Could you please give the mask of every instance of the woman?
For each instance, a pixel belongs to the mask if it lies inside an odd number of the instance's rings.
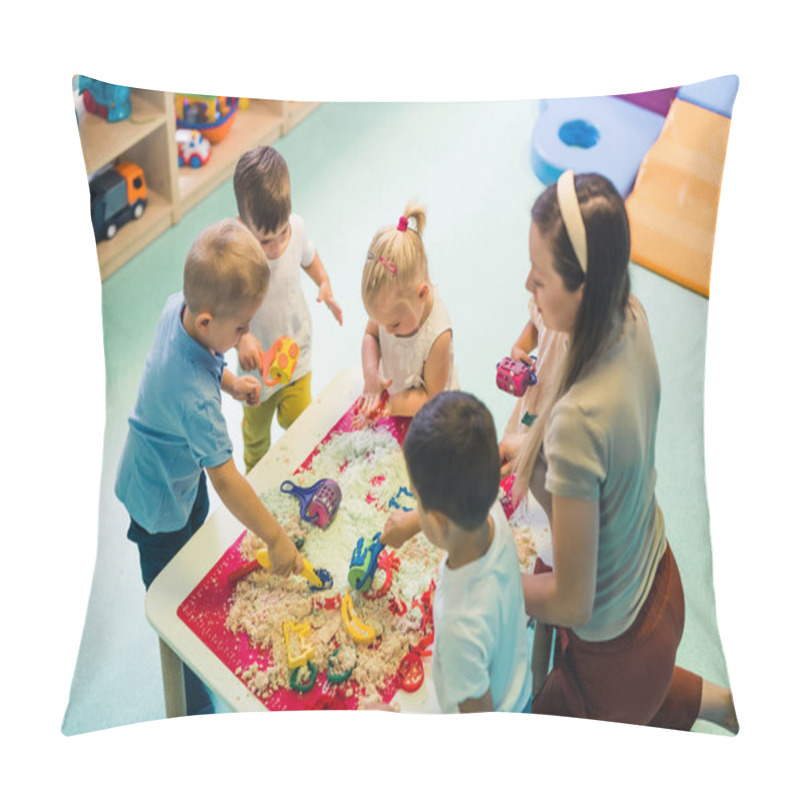
[[[560,373],[549,387],[542,412],[525,438],[507,437],[501,443],[501,459],[515,462],[515,491],[522,495],[529,487],[548,513],[553,541],[553,572],[522,576],[527,614],[538,621],[558,628],[555,666],[534,698],[532,711],[689,730],[699,717],[716,723],[735,733],[739,728],[730,692],[674,665],[684,623],[684,601],[679,572],[665,535],[663,518],[655,497],[655,441],[660,392],[659,375],[644,309],[629,292],[630,233],[624,202],[611,183],[600,175],[574,175],[570,170],[542,193],[533,207],[529,241],[531,268],[526,284],[547,328],[567,334],[569,345]]]

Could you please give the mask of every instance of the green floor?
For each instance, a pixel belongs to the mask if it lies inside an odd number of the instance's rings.
[[[317,394],[341,368],[358,362],[366,316],[360,301],[360,272],[368,242],[377,229],[398,219],[408,199],[417,198],[427,206],[429,219],[424,238],[432,277],[451,312],[461,388],[483,398],[502,429],[514,402],[494,386],[495,364],[509,349],[526,320],[527,235],[531,203],[542,187],[530,169],[528,149],[537,106],[531,102],[432,104],[325,104],[276,144],[290,167],[294,210],[304,217],[345,315],[341,329],[324,306],[316,304],[311,280],[305,286],[314,324],[312,393]],[[105,282],[102,287],[107,402],[97,561],[84,631],[63,728],[68,735],[164,717],[157,637],[147,623],[136,548],[126,540],[127,515],[113,495],[113,481],[141,371],[166,296],[180,289],[184,257],[193,239],[208,224],[237,212],[230,180]],[[661,373],[662,401],[657,447],[658,497],[665,514],[668,535],[682,573],[687,603],[686,627],[677,662],[725,686],[729,682],[717,629],[711,569],[703,448],[703,384],[708,300],[632,264],[633,287],[648,312]],[[240,409],[232,401],[225,404],[237,462],[241,468]]]

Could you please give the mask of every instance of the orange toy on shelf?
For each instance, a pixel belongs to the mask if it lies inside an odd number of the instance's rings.
[[[261,353],[261,369],[263,382],[267,386],[273,386],[279,383],[286,384],[290,382],[299,354],[299,347],[296,342],[287,336],[282,336],[273,343],[269,350]]]
[[[631,257],[633,261],[704,296],[709,296],[711,262],[722,176],[731,118],[680,99],[680,95],[672,103],[659,137],[642,161],[633,189],[626,203],[631,229]]]
[[[239,102],[237,97],[220,97],[208,95],[182,94],[175,94],[176,128],[181,129],[185,128],[198,131],[213,144],[220,142],[228,133],[235,118]]]

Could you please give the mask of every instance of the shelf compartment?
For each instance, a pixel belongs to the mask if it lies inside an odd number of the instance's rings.
[[[79,131],[87,175],[91,175],[102,167],[116,159],[140,141],[166,123],[168,118],[164,105],[159,103],[155,93],[136,89],[131,89],[131,116],[124,120],[110,123],[98,116],[82,110],[83,97],[77,97]]]
[[[284,124],[282,128],[282,134],[286,134],[291,130],[313,111],[322,104],[319,102],[285,101]]]
[[[281,136],[283,117],[281,101],[257,100],[251,99],[246,110],[239,110],[227,136],[220,142],[213,145],[210,160],[200,168],[183,167],[178,169],[179,217],[218,187],[222,183],[233,175],[239,157],[249,148],[274,142]],[[173,156],[177,164],[177,147]]]
[[[143,248],[172,225],[172,206],[168,199],[148,186],[147,206],[140,219],[130,221],[119,229],[116,235],[111,240],[103,240],[97,243],[97,251],[101,280],[105,279]],[[87,207],[86,225],[91,226]]]

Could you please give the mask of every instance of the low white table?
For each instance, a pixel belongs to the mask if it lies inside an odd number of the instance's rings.
[[[159,636],[166,711],[168,718],[186,714],[182,661],[234,711],[265,711],[266,707],[261,700],[249,692],[241,680],[178,616],[178,608],[242,533],[242,524],[223,506],[212,514],[187,544],[154,580],[146,594],[145,605],[147,619]],[[258,494],[278,485],[300,465],[351,406],[361,392],[363,381],[360,368],[354,366],[340,372],[294,423],[246,477]],[[411,695],[401,690],[396,694],[401,710],[408,712],[438,712],[439,708],[434,691],[429,659],[425,659],[425,680],[421,688]]]
[[[177,609],[242,533],[242,524],[223,506],[213,513],[185,546],[151,584],[144,601],[147,619],[159,635],[167,717],[186,714],[181,661],[185,662],[231,709],[238,711],[264,711],[266,707],[193,631],[178,616]],[[361,370],[355,366],[340,372],[285,433],[248,475],[248,479],[258,493],[278,485],[300,465],[356,400],[363,386]],[[426,679],[420,689],[412,695],[399,691],[401,708],[408,711],[432,711],[438,709],[426,665]]]

